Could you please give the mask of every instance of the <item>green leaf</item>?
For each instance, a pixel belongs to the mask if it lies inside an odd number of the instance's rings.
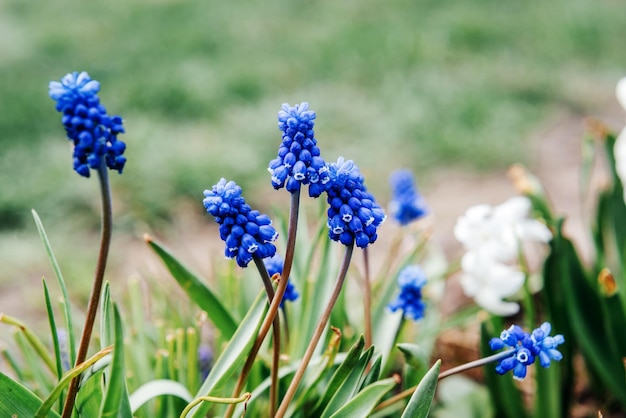
[[[48,416],[54,403],[60,396],[64,390],[70,383],[73,378],[78,376],[92,367],[98,361],[110,354],[111,350],[112,349],[108,348],[100,351],[76,367],[68,371],[53,389],[48,396],[37,410],[34,415],[35,418],[43,418]]]
[[[31,417],[35,415],[37,410],[42,405],[42,400],[35,395],[19,383],[14,381],[7,376],[0,372],[0,417]],[[49,411],[44,417],[51,418],[58,418],[59,416],[55,411]]]
[[[66,329],[67,330],[70,364],[74,366],[76,355],[75,340],[74,336],[73,323],[71,311],[70,301],[65,283],[59,266],[42,223],[36,211],[33,208],[32,214],[36,224],[40,237],[45,248],[50,262],[56,275],[57,281],[62,292],[63,298],[63,311]]]
[[[340,409],[355,395],[361,386],[364,380],[364,375],[368,365],[374,353],[374,347],[370,345],[370,348],[360,357],[358,362],[353,368],[342,384],[335,390],[331,399],[326,406],[322,414],[322,418],[327,418]]]
[[[185,386],[178,382],[166,379],[160,379],[148,382],[137,389],[130,397],[130,403],[132,412],[134,413],[147,402],[159,396],[171,396],[179,398],[189,403],[193,400],[193,396],[189,392]]]
[[[368,386],[361,391],[341,408],[334,413],[331,418],[359,418],[368,416],[379,402],[381,398],[397,384],[396,380],[392,378],[388,378],[376,382]]]
[[[126,384],[126,371],[124,365],[124,341],[122,324],[122,320],[117,306],[113,303],[113,311],[115,327],[115,332],[113,358],[111,365],[111,370],[108,376],[108,383],[101,412],[99,417],[106,418],[113,417],[128,418],[132,417]]]
[[[46,282],[44,278],[43,282],[46,307],[51,333],[55,353],[55,357],[57,372],[57,378],[60,380],[62,376],[63,372],[61,355],[57,330],[49,292]]]
[[[369,371],[362,384],[361,390],[365,387],[373,383],[379,379],[381,374],[382,366],[382,355],[377,355]]]
[[[439,373],[441,365],[441,360],[438,360],[430,369],[423,378],[415,391],[411,397],[402,415],[402,418],[427,418],[430,410],[437,386]]]
[[[225,340],[231,339],[237,327],[237,323],[221,302],[221,299],[208,287],[203,282],[197,275],[193,273],[173,256],[170,252],[150,238],[145,238],[148,244],[160,258],[172,275],[187,294],[189,298],[195,302],[199,307],[205,311],[216,328],[220,330]]]
[[[98,368],[97,372],[87,375],[86,371],[81,377],[80,391],[77,394],[75,408],[79,417],[97,417],[100,412],[103,396],[103,385],[102,381],[103,377],[103,368]]]
[[[313,409],[313,416],[319,415],[319,411],[326,407],[338,389],[344,382],[358,363],[365,344],[364,337],[361,335],[357,342],[352,346],[343,363],[336,369],[329,382],[322,397],[321,396]]]
[[[220,356],[216,361],[208,376],[197,393],[196,398],[209,395],[214,396],[219,396],[229,378],[237,368],[241,367],[255,340],[265,312],[267,307],[265,292],[261,292],[239,326],[226,347]],[[196,418],[205,417],[211,404],[203,403],[191,412],[190,416]]]

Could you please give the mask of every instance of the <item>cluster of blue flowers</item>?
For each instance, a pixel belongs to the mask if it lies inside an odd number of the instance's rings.
[[[354,243],[361,248],[365,248],[377,239],[377,228],[386,218],[383,210],[376,202],[372,195],[368,193],[364,184],[364,179],[356,165],[352,160],[345,160],[341,156],[336,163],[328,164],[330,179],[329,186],[327,190],[329,237],[335,241],[339,241],[346,246]]]
[[[235,258],[239,266],[244,267],[256,256],[262,259],[274,256],[276,252],[276,248],[273,243],[279,235],[272,225],[271,219],[266,215],[251,209],[242,196],[242,189],[233,181],[228,182],[223,178],[209,190],[205,190],[203,203],[208,213],[214,216],[216,221],[220,226],[219,230],[221,239],[226,243],[225,255],[229,258]]]
[[[411,265],[402,269],[399,274],[397,281],[400,291],[398,297],[388,305],[392,312],[399,310],[403,310],[403,315],[413,320],[423,319],[426,306],[422,299],[422,289],[427,282],[427,278],[425,273],[421,267],[417,265]]]
[[[273,257],[267,258],[263,260],[269,275],[272,276],[276,274],[282,275],[284,260],[278,255],[274,255]],[[292,302],[298,299],[299,294],[296,290],[294,285],[290,278],[287,278],[288,282],[283,298],[281,301],[280,306],[283,307],[286,300]],[[281,277],[281,280],[285,279]]]
[[[73,163],[74,170],[84,177],[90,177],[90,169],[98,169],[104,159],[106,166],[121,173],[127,159],[123,155],[126,147],[124,142],[117,139],[117,135],[124,132],[121,117],[108,115],[97,94],[101,88],[98,81],[92,80],[86,72],[74,72],[64,76],[60,82],[55,81],[49,82],[49,96],[56,101],[56,110],[63,113],[62,120],[68,138],[74,142]]]
[[[304,102],[292,107],[288,104],[283,104],[278,116],[278,127],[283,132],[281,144],[278,151],[278,156],[270,162],[268,169],[271,174],[271,181],[274,188],[278,189],[285,187],[291,193],[298,191],[303,184],[309,186],[309,196],[318,197],[325,191],[326,185],[329,180],[326,163],[320,156],[320,152],[314,134],[313,126],[316,115],[314,111],[309,110],[309,104]]]
[[[525,378],[528,366],[532,365],[538,356],[540,365],[545,368],[549,367],[552,360],[559,361],[562,359],[562,353],[555,348],[565,342],[563,335],[559,334],[554,336],[550,336],[551,328],[551,324],[545,321],[540,327],[534,330],[530,334],[523,331],[521,327],[514,325],[501,333],[500,338],[492,338],[489,343],[492,350],[498,350],[503,348],[507,348],[511,351],[511,355],[500,361],[495,369],[498,374],[503,374],[512,370],[514,378],[521,380]]]
[[[392,189],[392,198],[389,205],[389,210],[394,219],[403,226],[419,219],[428,214],[428,208],[425,201],[417,189],[413,175],[408,169],[400,169],[392,173],[390,177],[390,182]]]

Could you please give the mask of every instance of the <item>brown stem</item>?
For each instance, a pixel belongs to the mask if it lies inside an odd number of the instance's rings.
[[[101,193],[102,204],[101,223],[101,237],[100,246],[92,288],[87,310],[87,315],[75,362],[75,366],[81,364],[86,358],[100,299],[101,292],[111,239],[112,231],[112,208],[111,195],[107,170],[103,160],[98,170]],[[70,418],[74,406],[80,379],[79,375],[71,381],[61,418]]]
[[[275,315],[272,326],[273,328],[273,355],[271,371],[270,400],[270,410],[269,417],[273,416],[278,402],[278,374],[280,354],[280,326],[279,315]],[[254,256],[253,259],[261,276],[268,299],[268,303],[271,304],[275,296],[274,288],[264,263],[261,258]]]
[[[276,414],[274,418],[281,418],[285,416],[289,404],[295,395],[295,393],[311,359],[318,343],[324,331],[331,314],[333,308],[338,298],[343,286],[352,255],[354,243],[346,247],[346,251],[342,265],[334,288],[329,301],[314,331],[314,333],[304,355],[301,363],[296,372],[292,381],[289,386]]]
[[[257,336],[244,365],[232,397],[238,397],[245,383],[252,366],[260,348],[270,328],[277,313],[287,287],[288,280],[281,280],[276,289],[274,298],[265,317]],[[294,256],[299,211],[300,189],[292,194],[286,253],[284,262],[282,276],[289,278]],[[230,404],[224,416],[224,418],[230,418],[234,411],[234,406]]]
[[[368,251],[367,247],[363,250],[364,258],[364,313],[365,335],[365,347],[370,347],[372,344],[372,329],[371,306],[371,288],[370,275],[369,262]]]

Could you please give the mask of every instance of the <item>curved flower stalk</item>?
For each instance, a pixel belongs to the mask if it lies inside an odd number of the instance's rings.
[[[519,196],[510,199],[498,206],[480,205],[469,208],[464,215],[459,218],[454,229],[454,236],[465,246],[466,252],[461,261],[463,272],[461,284],[466,295],[475,299],[476,303],[493,314],[505,316],[515,314],[520,309],[516,302],[507,302],[502,299],[512,296],[524,285],[525,275],[517,265],[522,242],[538,242],[547,243],[552,237],[550,230],[540,221],[529,218],[531,203],[528,198]]]
[[[117,139],[117,135],[124,132],[121,117],[108,115],[97,94],[101,88],[99,82],[92,80],[86,72],[72,72],[63,77],[60,82],[56,81],[49,82],[49,95],[56,103],[56,110],[63,113],[62,120],[67,136],[74,144],[74,170],[82,176],[89,177],[91,168],[97,170],[100,184],[102,203],[102,220],[100,248],[85,322],[75,361],[75,367],[86,359],[101,293],[112,233],[112,204],[107,168],[121,172],[127,159],[122,155],[126,147],[124,143]],[[75,377],[70,384],[62,414],[63,418],[68,418],[72,413],[78,389],[79,379]]]
[[[392,190],[392,197],[389,206],[389,213],[401,226],[405,226],[426,216],[429,212],[428,208],[424,199],[419,192],[415,183],[414,177],[410,170],[406,169],[400,169],[393,172],[389,178]]]
[[[426,306],[422,299],[422,289],[427,282],[427,278],[425,273],[419,265],[411,265],[402,269],[398,276],[397,281],[400,292],[394,301],[389,303],[388,307],[393,313],[398,310],[402,310],[404,318],[408,318],[415,321],[424,317],[424,313]]]
[[[614,154],[617,173],[623,185],[626,185],[626,127],[620,133],[614,145]],[[625,78],[620,79],[616,87],[616,96],[622,108],[626,111],[626,76]],[[626,202],[626,187],[624,187],[624,199]]]
[[[292,107],[285,102],[278,114],[278,127],[283,132],[281,144],[279,148],[277,157],[269,163],[268,171],[270,172],[272,185],[276,190],[285,187],[291,194],[300,189],[302,185],[309,185],[309,196],[318,198],[324,191],[329,180],[326,163],[320,156],[320,152],[314,134],[314,120],[316,116],[315,112],[310,110],[307,101]]]
[[[272,225],[271,219],[267,215],[261,214],[246,204],[242,195],[242,189],[233,181],[227,181],[223,178],[209,190],[205,190],[203,204],[208,213],[214,216],[215,220],[220,226],[219,230],[221,239],[226,243],[225,256],[229,258],[236,258],[237,264],[241,267],[246,267],[255,255],[262,259],[274,256],[276,249],[273,243],[279,235]]]
[[[556,349],[557,347],[565,342],[563,335],[559,334],[554,336],[550,336],[551,326],[550,322],[545,322],[538,328],[533,330],[531,334],[524,332],[518,325],[513,325],[502,332],[499,338],[494,338],[489,342],[491,350],[499,350],[506,347],[510,355],[500,361],[495,369],[498,374],[504,374],[511,370],[515,379],[521,380],[525,378],[527,373],[527,367],[533,364],[538,356],[541,367],[546,368],[550,366],[552,360],[559,361],[562,359],[562,353]]]
[[[60,82],[56,81],[49,82],[49,96],[56,101],[56,109],[63,114],[62,121],[68,138],[74,142],[73,162],[74,170],[82,176],[90,177],[90,169],[98,169],[103,161],[109,169],[122,173],[126,160],[123,154],[126,147],[125,143],[117,139],[117,135],[125,132],[121,116],[109,116],[105,108],[101,103],[97,94],[100,89],[100,83],[90,78],[87,72],[72,72],[63,77]]]

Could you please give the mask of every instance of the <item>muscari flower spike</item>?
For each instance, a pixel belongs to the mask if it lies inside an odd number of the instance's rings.
[[[270,276],[274,276],[276,274],[282,275],[284,261],[280,256],[276,255],[265,259],[264,263],[268,272]],[[295,286],[290,278],[288,278],[287,286],[282,300],[281,301],[280,306],[283,307],[286,300],[287,301],[293,302],[298,299],[299,295],[295,288]]]
[[[389,210],[394,219],[401,225],[404,226],[425,216],[429,213],[428,208],[421,194],[419,193],[415,184],[414,177],[410,170],[405,169],[401,169],[393,172],[390,177],[390,182],[392,189],[392,198],[389,205]]]
[[[374,197],[368,193],[364,184],[364,179],[359,170],[352,160],[345,160],[341,156],[336,163],[328,164],[330,179],[327,190],[327,200],[329,205],[328,216],[329,237],[335,241],[339,241],[346,246],[354,243],[361,248],[365,248],[377,239],[377,229],[386,217],[383,210],[376,202]]]
[[[403,316],[415,320],[420,319],[424,317],[425,305],[422,299],[422,289],[427,281],[426,275],[421,267],[417,265],[412,265],[404,268],[400,271],[397,281],[400,292],[396,299],[389,304],[388,306],[393,313],[399,309],[403,311]]]
[[[49,82],[49,96],[56,101],[56,109],[63,114],[62,121],[68,138],[74,142],[73,162],[74,170],[82,176],[90,177],[90,169],[98,169],[104,159],[106,166],[121,173],[127,159],[123,156],[126,146],[124,142],[117,139],[117,135],[125,132],[121,116],[109,116],[105,108],[101,103],[97,94],[100,89],[100,82],[92,80],[86,72],[72,72],[63,77],[60,82],[56,81]]]
[[[220,226],[219,230],[221,239],[226,243],[225,256],[229,258],[236,258],[237,264],[241,267],[246,267],[254,256],[264,259],[273,256],[276,252],[276,247],[271,243],[277,239],[278,234],[272,225],[271,219],[266,214],[261,214],[256,210],[252,210],[241,195],[243,190],[233,181],[227,181],[223,178],[209,190],[205,190],[203,204],[208,213],[214,216],[216,221]]]
[[[551,324],[545,321],[540,327],[534,330],[529,334],[522,330],[520,326],[514,325],[502,332],[499,338],[492,338],[489,343],[492,350],[498,350],[504,348],[508,348],[511,352],[511,356],[507,357],[500,361],[495,370],[500,375],[512,370],[515,379],[521,380],[525,378],[527,371],[527,367],[533,364],[538,356],[539,357],[540,365],[545,368],[549,367],[552,360],[559,361],[562,359],[562,353],[555,348],[566,341],[560,333],[553,337],[549,335],[551,328]]]
[[[278,114],[278,127],[283,132],[281,145],[278,150],[278,156],[269,163],[268,171],[270,172],[272,185],[276,190],[285,187],[291,193],[298,191],[303,184],[309,186],[309,196],[318,197],[324,192],[329,179],[326,162],[320,156],[320,152],[314,134],[313,126],[316,116],[315,112],[309,109],[309,104],[304,102],[291,107],[288,103],[283,104]]]

